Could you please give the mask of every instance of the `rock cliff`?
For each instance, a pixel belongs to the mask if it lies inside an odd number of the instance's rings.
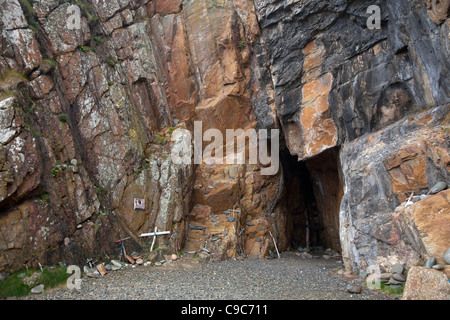
[[[159,245],[172,251],[208,249],[215,260],[240,256],[267,257],[274,248],[273,236],[280,250],[318,244],[342,253],[347,268],[360,269],[376,264],[386,268],[398,262],[411,266],[431,255],[440,256],[450,240],[423,222],[420,213],[440,212],[443,225],[448,225],[449,204],[445,191],[405,209],[402,204],[411,193],[425,193],[438,182],[450,183],[449,128],[450,78],[448,1],[270,0],[73,0],[0,0],[0,271],[10,271],[46,263],[84,263],[87,258],[117,255],[115,240],[131,236],[128,250],[145,250],[148,240],[137,236],[155,229],[171,231],[171,236],[158,238]],[[202,133],[215,128],[224,133],[228,129],[280,129],[280,169],[276,175],[261,175],[262,164],[231,165],[221,164],[178,165],[171,158],[172,134],[178,128],[194,132],[194,121],[202,121]],[[368,28],[369,5],[380,7],[380,28]],[[134,209],[134,199],[145,199],[145,210]]]

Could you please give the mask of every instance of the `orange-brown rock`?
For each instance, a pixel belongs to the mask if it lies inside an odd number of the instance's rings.
[[[450,283],[448,283],[447,278],[444,274],[436,270],[420,267],[412,267],[409,271],[403,293],[402,300],[450,300]]]

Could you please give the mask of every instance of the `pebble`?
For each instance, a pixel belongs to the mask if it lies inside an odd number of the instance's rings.
[[[255,242],[260,242],[263,240],[260,238],[255,238]]]
[[[432,187],[428,193],[432,195],[437,193],[441,191],[446,189],[447,187],[447,183],[442,181],[440,182],[439,182]]]
[[[247,221],[246,224],[248,226],[254,226],[255,224],[251,221]]]
[[[160,266],[163,264],[160,262],[155,262],[155,266]]]
[[[389,281],[388,280],[387,284],[396,285],[402,284],[402,282],[400,281],[395,280],[392,276]]]
[[[450,265],[450,247],[444,252],[443,257],[443,259],[446,264]]]
[[[233,217],[228,217],[228,222],[234,222],[235,220],[235,218]]]
[[[360,294],[362,291],[362,285],[358,284],[348,284],[346,288],[349,293],[351,293]]]
[[[122,299],[133,300],[141,299],[146,300],[234,300],[288,300],[292,299],[323,300],[394,300],[395,298],[376,290],[362,290],[361,295],[347,292],[346,287],[349,282],[331,273],[336,267],[334,260],[314,259],[302,259],[291,252],[283,254],[283,259],[244,259],[240,261],[232,259],[216,262],[197,263],[195,259],[189,260],[185,257],[172,268],[156,267],[140,267],[113,272],[102,278],[89,278],[83,279],[82,291],[69,290],[64,286],[50,290],[38,295],[31,295],[24,298],[31,300],[90,300],[94,297],[100,300]]]
[[[393,279],[397,281],[405,282],[406,280],[406,278],[401,274],[394,273],[391,279]]]
[[[426,261],[425,266],[427,268],[432,268],[436,263],[436,259],[433,257],[430,258]]]
[[[44,285],[40,284],[42,285],[39,285],[31,289],[31,293],[36,294],[40,294],[44,289]]]
[[[396,264],[391,268],[391,272],[394,274],[402,274],[404,269],[402,264]]]
[[[122,263],[119,261],[115,260],[111,260],[111,264],[114,266],[121,268],[122,267]]]
[[[421,196],[420,194],[420,199],[423,200],[428,197],[428,195],[422,194]]]
[[[359,272],[359,276],[363,278],[365,278],[369,275],[366,271],[362,270]]]
[[[432,268],[436,270],[442,270],[446,267],[443,266],[445,265],[437,264],[432,267]]]

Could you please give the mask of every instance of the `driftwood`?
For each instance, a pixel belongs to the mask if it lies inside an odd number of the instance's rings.
[[[277,246],[276,241],[272,234],[270,230],[269,229],[269,234],[270,234],[273,240],[275,247],[275,248],[277,252],[278,258],[280,258],[280,256]]]

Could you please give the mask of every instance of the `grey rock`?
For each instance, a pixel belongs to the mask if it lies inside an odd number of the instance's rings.
[[[433,257],[430,258],[426,261],[425,266],[427,268],[432,268],[436,263],[436,259]]]
[[[407,281],[406,280],[405,276],[404,276],[401,274],[394,273],[391,279],[393,279],[397,281],[403,282]]]
[[[402,285],[400,284],[394,284],[390,285],[390,288],[393,289],[397,289],[402,287]]]
[[[358,284],[348,284],[346,288],[346,290],[350,293],[360,294],[362,291],[362,285]]]
[[[1,272],[0,275],[0,283],[5,280],[9,277],[9,273],[3,272]],[[23,275],[24,276],[25,276],[24,272]]]
[[[445,268],[444,265],[440,264],[435,264],[432,268],[436,270],[443,270]]]
[[[111,268],[112,271],[116,271],[121,269],[121,267],[114,265],[112,265]]]
[[[114,266],[121,268],[123,264],[119,261],[115,260],[111,260],[111,264]]]
[[[260,238],[255,238],[255,242],[260,242],[263,240]]]
[[[420,199],[423,200],[428,197],[428,195],[422,194],[421,196],[420,194]]]
[[[391,268],[391,272],[394,274],[402,274],[404,270],[403,265],[401,264],[396,264]]]
[[[440,182],[439,182],[432,187],[428,193],[430,195],[436,194],[437,193],[446,189],[448,185],[447,184],[447,183],[442,181]]]
[[[444,253],[442,259],[443,257],[444,262],[449,265],[450,265],[450,248],[448,248]]]
[[[109,264],[105,264],[105,268],[107,271],[111,271],[112,269],[111,265]]]
[[[35,294],[39,294],[42,293],[43,289],[44,291],[44,285],[40,284],[42,285],[39,285],[31,289],[31,293]]]
[[[217,218],[218,217],[214,216],[211,221],[214,223],[217,222]]]
[[[247,221],[246,224],[248,226],[254,226],[255,224],[255,223],[251,221]]]
[[[363,278],[365,278],[369,275],[368,274],[366,271],[362,270],[359,272],[359,276]]]
[[[201,226],[197,226],[193,224],[189,224],[189,228],[193,230],[205,230],[206,228],[207,227]]]
[[[233,217],[228,217],[228,221],[230,222],[234,222],[235,220],[235,218]]]
[[[402,284],[403,281],[399,281],[395,279],[393,278],[395,277],[391,277],[391,278],[388,283],[388,284],[395,285]]]

